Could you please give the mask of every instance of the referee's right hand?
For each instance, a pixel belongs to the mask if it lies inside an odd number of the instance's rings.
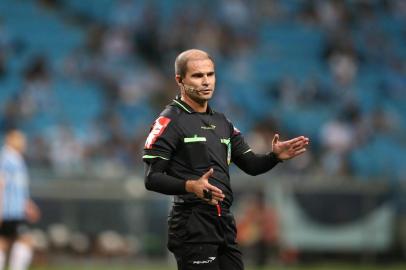
[[[220,202],[218,201],[223,201],[223,200],[225,196],[222,191],[218,188],[210,184],[209,185],[208,179],[209,181],[210,176],[212,176],[214,172],[212,168],[211,169],[198,179],[194,180],[187,180],[186,183],[186,191],[189,192],[196,194],[196,196],[208,202],[209,204],[216,205]],[[208,196],[212,196],[209,199]]]

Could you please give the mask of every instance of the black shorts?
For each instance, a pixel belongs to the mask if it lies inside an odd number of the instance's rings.
[[[216,208],[217,207],[206,204],[199,204],[194,206],[174,205],[168,221],[169,228],[168,239],[168,249],[175,254],[179,270],[192,270],[196,269],[205,270],[243,270],[244,266],[242,260],[242,255],[236,241],[236,228],[235,219],[230,211],[222,209],[220,217]]]
[[[3,221],[0,225],[0,237],[13,238],[15,238],[22,235],[27,233],[29,230],[29,228],[25,220],[5,220],[7,221]]]

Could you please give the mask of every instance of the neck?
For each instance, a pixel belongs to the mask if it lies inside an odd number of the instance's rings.
[[[11,151],[20,155],[21,155],[21,152],[16,148],[9,144],[5,144],[5,148],[9,150],[7,151]]]
[[[190,96],[185,95],[181,95],[181,100],[186,103],[196,112],[198,112],[203,113],[207,111],[208,102],[207,100],[199,102],[196,101],[189,97]]]

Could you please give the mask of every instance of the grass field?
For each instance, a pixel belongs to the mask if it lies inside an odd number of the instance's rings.
[[[406,264],[382,265],[369,265],[335,264],[316,264],[318,265],[296,266],[276,266],[261,268],[253,268],[247,267],[246,270],[383,270],[381,269],[390,270],[406,270]],[[176,270],[175,266],[171,267],[165,266],[50,266],[46,267],[38,267],[32,268],[29,270]]]

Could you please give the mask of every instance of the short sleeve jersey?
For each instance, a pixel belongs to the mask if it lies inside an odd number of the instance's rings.
[[[21,155],[11,148],[4,146],[0,152],[0,174],[3,186],[2,199],[2,216],[3,220],[21,220],[25,218],[25,205],[28,198],[28,175],[25,163]]]
[[[229,174],[229,166],[233,159],[250,151],[251,150],[243,138],[239,130],[233,126],[230,122],[223,114],[213,111],[209,106],[205,113],[196,112],[187,104],[178,98],[165,108],[165,109],[155,121],[146,140],[143,158],[144,162],[150,162],[155,159],[163,159],[169,161],[169,165],[166,171],[167,174],[180,179],[197,179],[207,172],[210,168],[214,168],[214,174],[208,181],[222,190],[226,196],[224,203],[229,206],[232,204],[233,198]],[[191,203],[201,201],[193,194],[179,195],[175,197],[175,203]]]

